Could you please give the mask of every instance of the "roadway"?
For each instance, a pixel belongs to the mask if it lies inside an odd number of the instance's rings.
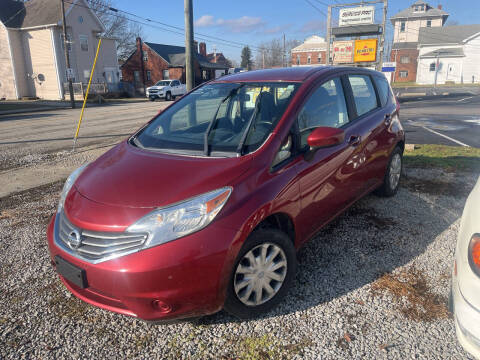
[[[401,103],[400,118],[406,132],[406,137],[407,143],[422,144],[429,144],[458,145],[475,147],[480,148],[480,95],[471,95],[467,96],[452,96],[433,99],[411,99],[407,102]]]

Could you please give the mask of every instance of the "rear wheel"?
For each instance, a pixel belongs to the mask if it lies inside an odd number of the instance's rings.
[[[172,97],[170,92],[167,92],[165,98],[166,101],[171,101]]]
[[[394,196],[398,190],[403,166],[403,154],[401,148],[397,146],[392,153],[390,158],[384,178],[383,184],[376,190],[376,194],[380,196],[389,197]]]
[[[236,260],[228,287],[225,305],[225,310],[235,316],[241,318],[248,318],[260,315],[270,310],[281,301],[288,291],[294,279],[297,263],[295,249],[291,239],[279,229],[258,229],[251,234],[243,246]]]

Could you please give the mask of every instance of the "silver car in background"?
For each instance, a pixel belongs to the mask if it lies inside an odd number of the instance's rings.
[[[478,359],[480,359],[480,177],[467,200],[462,217],[459,231],[453,268],[452,283],[451,305],[453,309],[454,314],[457,338],[466,351]]]

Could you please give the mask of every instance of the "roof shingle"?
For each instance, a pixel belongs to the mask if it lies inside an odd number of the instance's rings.
[[[425,45],[426,44],[443,44],[450,43],[459,44],[468,38],[476,34],[480,33],[480,27],[479,23],[474,25],[462,25],[439,27],[424,28],[420,28],[419,35],[419,44]]]

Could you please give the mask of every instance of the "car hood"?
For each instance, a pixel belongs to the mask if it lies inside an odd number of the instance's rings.
[[[88,166],[79,177],[75,183],[75,187],[80,194],[93,201],[103,204],[130,207],[160,207],[168,205],[226,186],[232,185],[232,182],[250,168],[251,157],[220,158],[208,157],[193,157],[164,154],[137,148],[129,144],[125,141],[110,150]]]
[[[151,86],[153,87],[148,87],[147,90],[153,90],[151,89],[157,90],[161,90],[165,88],[167,86]]]

